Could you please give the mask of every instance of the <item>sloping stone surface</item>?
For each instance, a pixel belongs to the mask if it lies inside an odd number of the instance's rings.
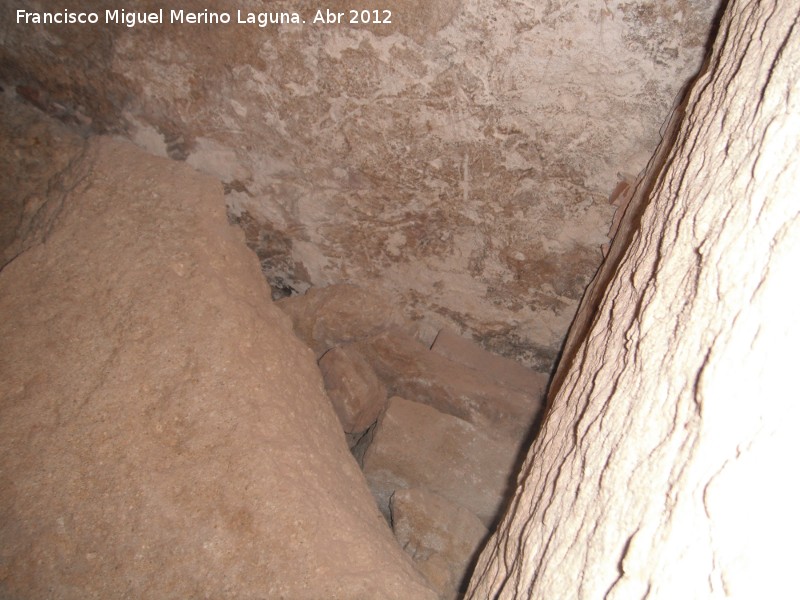
[[[621,170],[639,172],[659,140],[659,130],[683,84],[698,70],[720,0],[583,0],[540,2],[501,0],[395,0],[377,9],[391,9],[391,23],[350,24],[350,9],[362,7],[348,0],[274,0],[256,8],[219,0],[188,0],[173,9],[231,11],[232,25],[50,26],[16,24],[15,9],[42,10],[46,2],[18,0],[0,5],[4,34],[0,42],[0,72],[11,82],[37,86],[70,114],[86,113],[98,130],[122,132],[154,151],[187,161],[225,181],[233,215],[248,214],[275,242],[264,248],[273,260],[264,267],[276,286],[322,286],[344,281],[386,289],[410,315],[468,333],[488,349],[549,371],[584,289],[599,264],[613,208],[605,201]],[[235,10],[296,11],[306,24],[290,26],[236,25]],[[345,24],[313,24],[320,8],[343,13]],[[82,0],[80,9],[104,14],[108,1]],[[138,10],[157,7],[146,1]]]
[[[488,538],[489,532],[480,519],[462,506],[422,489],[401,489],[394,493],[390,502],[392,527],[398,541],[405,551],[413,558],[416,565],[443,599],[456,599],[465,590],[468,576],[482,544]]]
[[[565,598],[583,599],[778,598],[793,596],[798,586],[793,551],[800,536],[800,492],[794,472],[800,446],[797,383],[797,341],[800,337],[800,314],[797,309],[797,266],[800,262],[800,0],[729,1],[705,72],[687,98],[685,114],[664,163],[657,163],[638,223],[632,220],[632,239],[618,238],[610,250],[622,254],[596,307],[587,303],[586,332],[565,371],[542,430],[526,462],[518,492],[502,524],[482,555],[468,592],[470,599]]]
[[[429,406],[394,396],[378,423],[373,440],[364,457],[364,473],[381,510],[386,518],[390,518],[389,499],[396,490],[407,488],[424,488],[468,509],[479,517],[487,527],[494,523],[514,482],[518,451],[515,443],[507,439],[494,439],[470,423],[440,412]]]
[[[244,246],[241,233],[226,223],[220,185],[181,164],[146,155],[129,144],[102,138],[92,143],[89,181],[84,193],[70,195],[47,242],[30,248],[0,272],[0,598],[361,598],[435,598],[385,525],[345,444],[338,421],[325,396],[312,353],[293,336],[288,318],[269,303],[267,290],[252,253]]]
[[[360,351],[386,385],[390,395],[395,395],[430,405],[438,410],[465,420],[486,431],[509,437],[519,443],[529,438],[543,407],[544,388],[522,391],[501,385],[472,368],[450,360],[443,355],[431,351],[409,335],[395,329],[387,331],[356,345]]]

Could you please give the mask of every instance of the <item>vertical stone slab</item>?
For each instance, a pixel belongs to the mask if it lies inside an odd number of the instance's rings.
[[[529,456],[511,508],[482,555],[470,585],[468,598],[754,598],[787,597],[797,588],[791,551],[800,536],[797,513],[800,502],[792,464],[800,451],[796,386],[796,346],[800,331],[796,297],[800,242],[800,30],[800,1],[768,0],[756,3],[732,0],[726,9],[707,69],[692,89],[684,119],[640,222],[554,400],[542,431]]]

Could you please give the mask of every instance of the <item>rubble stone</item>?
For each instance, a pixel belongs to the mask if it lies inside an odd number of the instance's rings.
[[[479,518],[462,506],[425,490],[413,488],[396,490],[390,501],[392,527],[398,542],[413,559],[418,568],[443,599],[456,599],[466,587],[467,579],[479,551],[490,534]]]
[[[345,432],[350,434],[363,432],[375,422],[387,404],[387,393],[385,387],[375,374],[367,361],[352,347],[346,345],[330,349],[319,361],[319,366],[323,376],[326,390]]]
[[[461,419],[441,412],[427,405],[393,396],[377,425],[373,440],[364,457],[364,471],[371,489],[385,518],[390,520],[389,501],[396,490],[408,488],[422,488],[463,506],[478,516],[487,527],[491,527],[504,507],[506,499],[513,491],[518,455],[517,445],[507,438],[494,439],[477,427]]]

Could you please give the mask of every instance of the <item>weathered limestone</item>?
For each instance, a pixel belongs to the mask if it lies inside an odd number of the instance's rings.
[[[418,568],[443,599],[454,599],[459,597],[459,592],[463,592],[474,561],[483,543],[489,537],[489,532],[480,519],[462,506],[422,489],[398,489],[391,497],[390,504],[392,527],[398,542],[413,559]]]
[[[479,517],[487,527],[494,523],[503,507],[514,478],[518,455],[517,444],[512,440],[491,438],[490,434],[461,419],[440,412],[429,406],[394,396],[378,423],[373,440],[364,457],[364,473],[381,510],[388,521],[390,498],[397,489],[424,488],[468,509]]]
[[[313,354],[293,336],[288,318],[272,304],[253,255],[244,245],[241,232],[227,225],[220,184],[176,162],[148,156],[129,144],[104,138],[94,140],[86,157],[86,184],[69,195],[45,243],[27,249],[0,273],[0,598],[361,598],[436,598],[395,543],[345,445],[337,418],[325,396]]]
[[[791,596],[797,587],[792,549],[800,537],[800,493],[793,472],[793,460],[799,453],[796,363],[800,318],[797,308],[797,266],[800,261],[800,30],[800,0],[731,1],[725,11],[708,65],[689,95],[683,119],[662,171],[647,180],[650,188],[631,242],[609,268],[608,285],[597,305],[587,302],[586,331],[564,371],[539,438],[532,448],[509,512],[480,558],[467,595],[474,600],[524,598],[771,598]]]
[[[398,330],[388,330],[378,335],[358,343],[359,350],[385,384],[391,394],[427,404],[442,412],[468,421],[479,428],[522,444],[531,436],[543,407],[544,385],[532,389],[520,390],[498,383],[494,377],[454,361],[428,349],[410,336]],[[531,380],[544,381],[542,376],[531,376]]]
[[[345,282],[385,289],[410,316],[468,334],[486,348],[549,372],[586,284],[600,262],[613,207],[605,201],[621,170],[641,171],[659,140],[659,129],[683,85],[698,69],[720,0],[584,0],[537,2],[502,0],[391,0],[392,23],[350,25],[351,1],[333,0],[324,7],[345,13],[345,25],[312,24],[319,2],[302,0],[264,5],[263,10],[297,10],[307,24],[259,28],[254,25],[39,26],[16,24],[15,9],[54,10],[52,3],[29,0],[0,3],[0,73],[7,83],[28,85],[29,96],[66,119],[91,120],[95,130],[124,133],[149,150],[183,160],[224,180],[232,215],[250,215],[256,239],[259,227],[271,241],[261,246],[264,269],[276,290]],[[189,11],[235,11],[229,2],[188,0],[179,7]],[[104,13],[108,3],[85,0],[80,7]]]
[[[343,427],[344,432],[350,434],[362,432],[375,423],[386,406],[388,398],[386,388],[377,377],[367,361],[351,346],[346,345],[333,348],[324,354],[319,363],[326,391]]]

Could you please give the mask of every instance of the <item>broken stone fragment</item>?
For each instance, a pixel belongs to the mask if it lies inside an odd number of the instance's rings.
[[[466,586],[466,582],[478,553],[490,532],[477,516],[462,506],[426,490],[413,488],[397,490],[390,500],[390,507],[393,531],[398,542],[413,559],[417,567],[443,599],[455,599]]]
[[[339,284],[326,287],[310,289],[305,295],[282,299],[275,304],[289,315],[293,323],[296,335],[314,350],[318,359],[332,347],[378,334],[389,327],[402,325],[403,321],[398,310],[379,293],[348,284]]]
[[[495,439],[472,424],[423,404],[398,397],[389,399],[389,406],[378,422],[373,440],[364,457],[364,471],[369,485],[384,516],[390,518],[389,503],[391,496],[398,490],[408,488],[423,488],[465,507],[477,515],[487,527],[491,527],[498,517],[507,496],[513,488],[519,446],[510,438]]]
[[[367,361],[353,348],[347,345],[329,349],[318,362],[322,373],[327,393],[346,433],[351,434],[363,432],[378,419],[387,402],[386,388],[377,377]]]
[[[541,378],[535,378],[536,388],[529,390],[520,390],[498,382],[493,373],[493,363],[489,363],[480,371],[456,362],[437,352],[433,352],[402,331],[391,329],[358,343],[357,347],[387,387],[390,396],[395,395],[430,405],[440,411],[467,421],[487,431],[493,431],[522,445],[529,440],[543,406],[544,386]],[[498,378],[505,376],[500,369]]]

